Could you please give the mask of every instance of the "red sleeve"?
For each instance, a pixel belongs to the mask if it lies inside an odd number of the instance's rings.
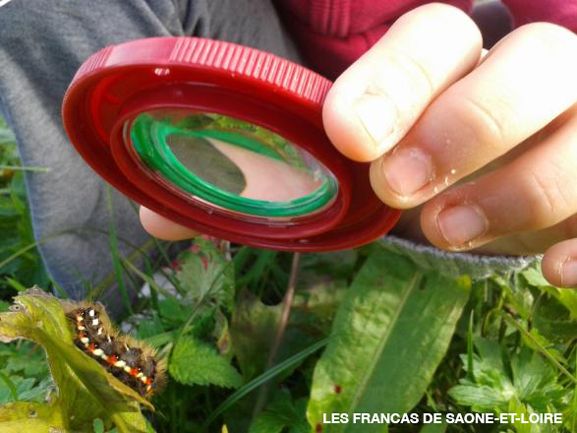
[[[398,17],[420,5],[431,2],[427,0],[277,0],[278,6],[301,52],[312,68],[330,78],[334,79],[378,40]],[[445,0],[441,2],[458,7],[467,12],[471,11],[473,0]]]
[[[397,18],[415,7],[431,2],[427,0],[277,0],[278,5],[287,24],[302,53],[312,68],[330,78],[334,79],[367,50],[383,35]],[[511,13],[515,27],[531,22],[544,21],[555,23],[577,32],[577,0],[502,0]],[[471,11],[474,0],[445,0],[442,2],[458,7],[467,12]]]
[[[554,23],[565,27],[577,33],[577,0],[502,0],[507,6],[511,13],[515,27],[532,22],[543,21]]]

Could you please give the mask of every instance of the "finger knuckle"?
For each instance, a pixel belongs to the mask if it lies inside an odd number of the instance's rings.
[[[475,147],[482,148],[493,149],[492,153],[496,154],[500,154],[504,151],[503,147],[506,140],[507,122],[511,122],[510,109],[504,102],[493,101],[487,102],[471,96],[464,96],[455,100],[450,111],[453,123],[459,126],[459,129],[468,135],[466,139],[471,141]]]
[[[388,57],[389,64],[394,64],[404,75],[409,77],[413,88],[422,89],[419,93],[427,95],[427,97],[432,97],[435,93],[436,86],[435,84],[435,80],[431,75],[431,71],[426,68],[419,59],[416,58],[407,51],[409,50],[391,49],[389,50]]]
[[[539,172],[531,170],[528,174],[528,179],[533,198],[533,205],[534,219],[538,225],[546,225],[545,221],[550,223],[552,220],[556,222],[569,214],[571,207],[571,201],[567,194],[566,184],[555,171],[540,170]]]

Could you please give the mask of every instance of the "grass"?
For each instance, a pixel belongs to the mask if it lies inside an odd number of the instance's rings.
[[[0,277],[0,299],[8,299],[24,287],[29,287],[36,283],[47,288],[50,284],[49,280],[36,247],[26,196],[24,181],[24,168],[20,166],[13,135],[0,117]],[[43,168],[34,168],[35,172]]]
[[[340,253],[303,255],[297,267],[291,254],[241,247],[201,237],[173,261],[165,244],[154,240],[148,247],[159,251],[157,262],[145,261],[144,269],[135,266],[136,257],[122,257],[118,251],[118,235],[110,226],[111,251],[115,266],[111,281],[116,281],[120,291],[119,302],[127,303],[126,314],[118,323],[123,329],[157,347],[169,362],[170,379],[166,390],[155,398],[156,412],[147,416],[157,433],[220,432],[225,424],[230,432],[310,432],[305,413],[316,380],[313,373],[331,332],[332,321],[342,306],[349,287],[369,258],[369,249]],[[535,268],[519,273],[495,276],[474,284],[443,361],[439,364],[423,396],[411,410],[416,413],[521,412],[563,412],[564,425],[538,425],[531,432],[577,432],[577,294],[549,286]],[[19,165],[13,138],[4,124],[0,123],[0,311],[7,310],[13,295],[35,284],[47,290],[58,290],[45,271],[35,245],[22,176],[28,168]],[[16,401],[41,401],[53,387],[41,347],[24,341],[0,346],[0,404]],[[475,426],[465,424],[448,426],[448,432],[472,432],[529,431],[521,424]],[[124,288],[127,281],[146,282],[147,291],[131,304]],[[390,432],[417,432],[416,425],[391,425]],[[104,431],[104,424],[97,420],[94,431]],[[97,298],[103,288],[88,288]],[[387,389],[387,393],[401,393],[406,390]]]

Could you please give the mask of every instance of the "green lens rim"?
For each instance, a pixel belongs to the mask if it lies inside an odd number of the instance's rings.
[[[141,114],[133,120],[130,130],[130,139],[134,149],[142,161],[150,170],[161,173],[164,178],[173,183],[181,189],[207,202],[229,210],[246,214],[265,217],[293,217],[306,215],[317,211],[332,201],[336,195],[338,188],[336,180],[331,176],[326,176],[322,185],[312,193],[297,199],[285,202],[276,202],[248,199],[223,190],[204,180],[186,168],[173,153],[167,142],[167,137],[174,134],[203,138],[207,137],[221,140],[278,160],[284,161],[283,157],[273,149],[258,141],[231,131],[218,130],[214,129],[188,130],[178,128],[170,123],[154,118],[148,114]]]

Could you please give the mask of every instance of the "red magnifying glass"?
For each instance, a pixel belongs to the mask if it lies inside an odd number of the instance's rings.
[[[92,55],[79,69],[64,98],[63,113],[65,129],[78,152],[101,177],[130,198],[173,221],[200,232],[246,245],[289,251],[326,251],[350,248],[367,243],[388,232],[398,220],[400,211],[387,207],[376,196],[369,185],[368,164],[348,160],[333,147],[323,130],[321,115],[322,105],[331,82],[306,68],[268,53],[226,42],[198,38],[170,37],[137,40],[106,48]]]

